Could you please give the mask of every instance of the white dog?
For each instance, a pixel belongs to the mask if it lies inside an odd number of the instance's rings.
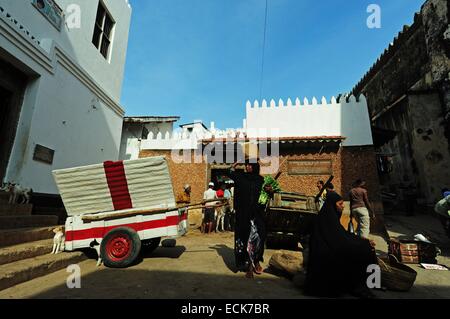
[[[15,203],[24,204],[29,204],[31,196],[32,190],[33,189],[27,188],[22,188],[20,185],[12,183],[6,183],[6,186],[2,189],[6,191],[6,192],[10,194],[9,200],[9,204],[17,204]],[[20,199],[20,202],[17,201]]]
[[[53,249],[51,254],[58,254],[59,252],[63,252],[65,249],[65,238],[64,233],[62,227],[57,227],[59,228],[55,228],[53,231],[55,234],[53,241]]]

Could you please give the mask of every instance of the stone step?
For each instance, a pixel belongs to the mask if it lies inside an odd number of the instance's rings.
[[[0,203],[6,203],[6,205],[9,201],[9,194],[2,191],[0,191]]]
[[[27,259],[22,260],[0,266],[0,291],[21,283],[31,280],[35,278],[44,276],[65,268],[72,264],[76,264],[88,258],[81,252],[77,252],[69,253],[66,252],[55,255],[49,254]]]
[[[46,226],[48,227],[30,228],[10,229],[4,230],[0,230],[0,247],[5,247],[19,244],[48,239],[52,239],[54,236],[53,230],[56,226]]]
[[[53,239],[44,239],[46,240],[35,241],[7,247],[0,248],[0,265],[3,265],[26,259],[35,257],[51,253],[53,246]]]
[[[33,208],[33,212],[32,215],[37,216],[50,216],[48,215],[57,216],[58,218],[58,223],[62,225],[63,223],[64,225],[67,219],[67,214],[65,210],[63,209],[54,209],[56,208],[50,209],[37,209]]]
[[[0,216],[0,229],[8,229],[23,228],[40,227],[56,225],[58,224],[58,216],[45,215],[35,216]]]
[[[0,203],[0,216],[28,216],[32,215],[33,205],[29,204],[21,204],[23,205],[15,204],[10,204]]]

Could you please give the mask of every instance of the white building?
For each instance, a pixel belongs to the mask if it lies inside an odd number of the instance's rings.
[[[131,16],[131,8],[127,0],[0,0],[0,141],[0,180],[14,181],[39,193],[58,194],[52,175],[52,170],[97,163],[107,160],[118,160],[124,111],[120,103]]]
[[[139,148],[134,150],[134,154],[138,154],[142,150],[159,150],[163,151],[176,150],[193,150],[198,148],[199,144],[198,145],[199,140],[213,136],[212,132],[216,132],[213,122],[210,130],[205,126],[201,120],[197,120],[191,123],[180,125],[178,129],[174,129],[170,132],[154,134],[151,131],[145,140],[137,142],[135,138],[128,141],[135,145],[139,145]]]
[[[123,160],[138,159],[140,149],[141,141],[147,139],[149,135],[157,137],[158,135],[166,137],[171,135],[174,129],[173,124],[181,118],[176,116],[169,117],[147,116],[141,117],[125,117],[123,124],[119,159]]]
[[[151,134],[137,145],[136,138],[134,144],[140,149],[133,152],[138,155],[140,150],[193,150],[198,149],[200,141],[217,139],[278,139],[283,140],[291,138],[309,138],[332,137],[344,138],[342,145],[346,147],[361,146],[373,146],[373,140],[366,98],[362,94],[358,100],[353,96],[327,99],[323,98],[319,103],[315,97],[310,103],[306,97],[302,102],[297,98],[294,104],[289,98],[286,103],[281,100],[276,104],[273,100],[269,103],[265,100],[252,103],[248,101],[246,105],[246,117],[243,121],[243,128],[222,130],[216,129],[213,121],[209,130],[200,121],[190,124],[181,125],[181,132],[168,133],[155,135]]]

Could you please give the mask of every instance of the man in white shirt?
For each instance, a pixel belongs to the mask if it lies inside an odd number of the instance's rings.
[[[216,202],[207,202],[209,203],[205,203],[205,210],[203,223],[202,227],[203,231],[204,232],[208,234],[212,232],[213,228],[213,224],[215,219],[215,208]],[[211,182],[210,181],[208,190],[205,191],[204,194],[203,198],[205,201],[217,199],[216,191],[214,191],[214,186],[215,186],[213,182]]]

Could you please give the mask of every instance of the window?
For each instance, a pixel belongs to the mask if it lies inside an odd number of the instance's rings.
[[[112,39],[112,30],[114,26],[114,23],[108,12],[106,10],[102,2],[100,1],[97,13],[94,30],[93,38],[92,42],[104,57],[108,59],[109,52],[111,44]]]

